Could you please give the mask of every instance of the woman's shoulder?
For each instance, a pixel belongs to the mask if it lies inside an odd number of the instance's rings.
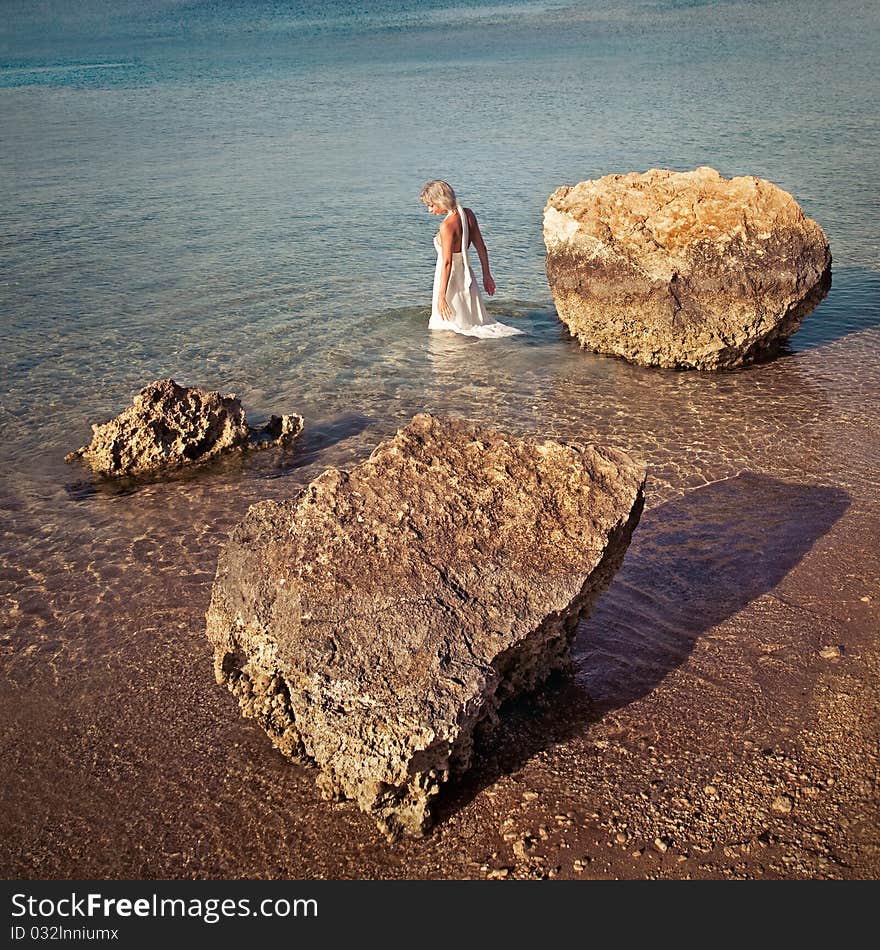
[[[458,214],[452,214],[442,220],[440,227],[454,230],[460,228],[461,222],[461,216]],[[469,225],[472,225],[476,220],[476,216],[473,210],[469,208],[462,207],[461,210],[467,219]]]

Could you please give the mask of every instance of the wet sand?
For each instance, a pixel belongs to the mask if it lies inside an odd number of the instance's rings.
[[[579,377],[576,351],[569,371],[535,397],[534,415],[507,420],[509,431],[612,442],[644,458],[649,467],[646,509],[624,565],[594,615],[582,623],[575,645],[575,674],[508,708],[501,730],[479,755],[476,767],[441,803],[435,832],[425,839],[388,843],[352,804],[321,801],[312,770],[283,760],[254,723],[240,719],[233,697],[215,684],[204,622],[218,550],[249,504],[265,497],[287,497],[324,467],[366,455],[378,438],[352,420],[304,447],[291,468],[274,470],[272,461],[229,462],[173,483],[143,486],[128,495],[70,487],[66,519],[52,522],[29,499],[8,491],[1,582],[5,598],[0,717],[6,774],[0,787],[0,870],[12,878],[871,878],[880,872],[877,724],[880,720],[880,504],[876,495],[880,473],[880,332],[875,327],[747,371],[713,377],[631,370],[612,360],[606,380]]]

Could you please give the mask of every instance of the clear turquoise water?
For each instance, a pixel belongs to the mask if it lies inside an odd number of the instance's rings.
[[[163,662],[171,682],[190,671],[181,689],[220,722],[230,715],[212,686],[203,625],[218,548],[251,502],[288,496],[329,465],[351,466],[419,410],[452,410],[520,433],[612,441],[649,462],[649,506],[744,470],[839,488],[865,501],[877,491],[877,433],[867,424],[880,406],[880,241],[877,226],[880,7],[860,2],[469,2],[126,2],[4,2],[0,26],[0,503],[4,513],[0,553],[5,678],[73,722],[92,723],[96,709],[117,710],[131,750],[146,747],[157,722],[147,704]],[[542,209],[555,187],[614,172],[705,165],[730,175],[762,175],[792,193],[829,236],[835,261],[833,290],[776,362],[722,375],[659,373],[584,353],[562,332],[543,273]],[[240,395],[253,422],[287,410],[304,414],[307,430],[293,455],[234,459],[130,494],[90,488],[62,456],[90,439],[89,425],[118,413],[144,384],[164,377]],[[480,216],[499,290],[490,309],[527,332],[511,340],[478,342],[427,335],[436,223],[417,200],[425,179],[449,179]],[[53,766],[32,741],[21,743],[22,814],[65,814],[66,800],[33,799],[32,789],[54,785]],[[113,842],[95,851],[90,873],[173,874],[177,865],[116,862]],[[118,828],[147,806],[121,797],[115,805],[84,779],[76,799],[103,817],[118,808]],[[634,664],[643,646],[612,630],[606,648]],[[22,857],[12,872],[83,868],[57,856],[44,866]],[[193,788],[182,777],[177,792],[157,787],[155,801],[189,802]],[[737,549],[736,518],[723,515],[719,550]],[[646,554],[639,578],[666,569]],[[626,592],[608,602],[626,620]],[[641,607],[631,630],[646,627]],[[115,684],[132,683],[124,702]],[[185,730],[189,706],[174,719]]]

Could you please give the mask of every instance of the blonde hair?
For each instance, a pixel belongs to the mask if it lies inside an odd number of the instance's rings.
[[[434,180],[427,182],[420,193],[420,199],[426,204],[436,204],[446,208],[451,211],[458,207],[458,203],[455,191],[446,181],[438,180]]]

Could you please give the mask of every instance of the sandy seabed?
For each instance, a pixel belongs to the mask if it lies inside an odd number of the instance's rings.
[[[595,438],[627,448],[648,462],[647,506],[622,568],[594,615],[582,622],[575,645],[576,673],[511,706],[494,741],[480,749],[475,769],[441,801],[436,828],[429,838],[388,843],[354,804],[322,801],[311,769],[285,761],[253,722],[241,720],[233,697],[215,684],[204,623],[218,550],[249,504],[263,497],[285,497],[300,486],[296,478],[238,479],[232,465],[165,487],[153,484],[127,496],[83,496],[84,516],[61,530],[43,526],[11,496],[4,550],[28,549],[28,557],[3,560],[4,624],[0,718],[3,750],[0,871],[11,878],[872,878],[880,871],[877,724],[880,720],[880,504],[878,500],[880,429],[880,331],[872,329],[753,370],[747,387],[734,374],[694,388],[677,414],[652,393],[649,373],[641,397],[609,393],[624,409],[596,413]],[[584,438],[591,419],[566,415],[579,394],[559,390],[555,436]],[[668,386],[693,386],[681,373]]]

